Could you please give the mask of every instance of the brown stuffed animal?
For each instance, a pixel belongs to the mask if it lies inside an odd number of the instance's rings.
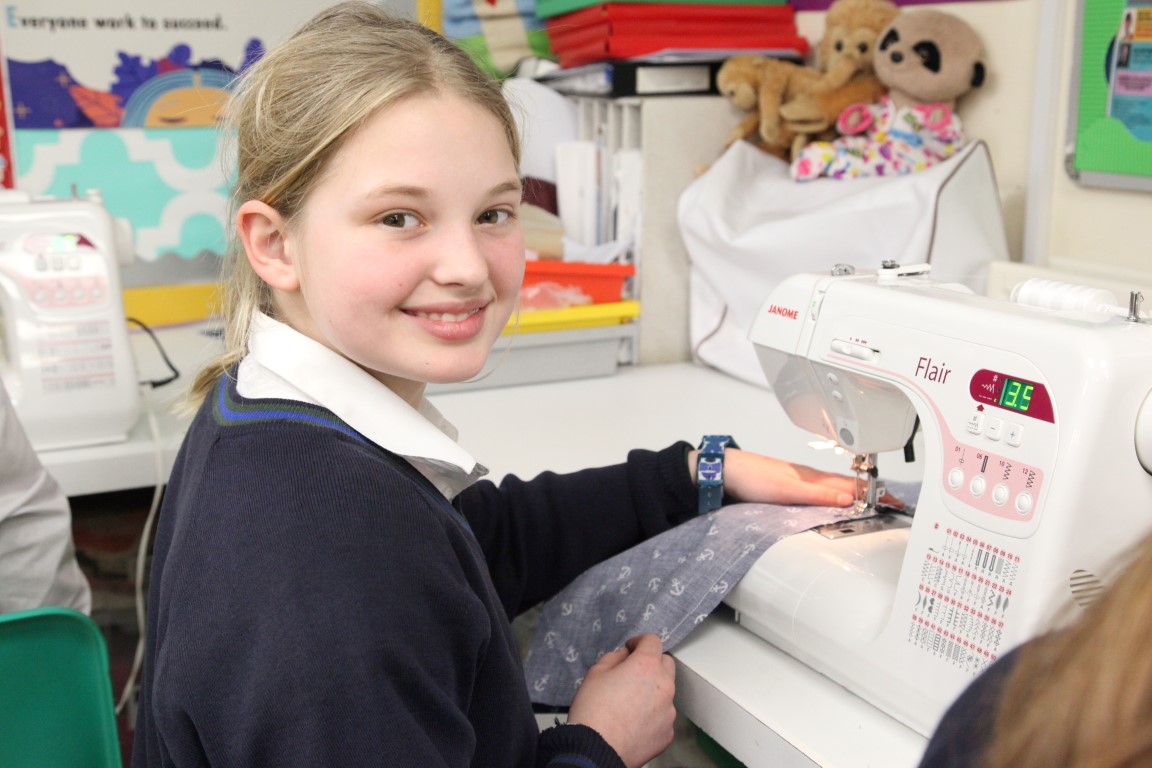
[[[817,67],[801,67],[781,60],[766,65],[762,76],[759,103],[760,120],[759,137],[769,146],[785,147],[792,156],[801,149],[811,137],[823,134],[830,139],[837,117],[851,103],[875,101],[885,92],[872,70],[874,50],[880,34],[901,12],[891,0],[834,0],[825,17],[825,32],[818,46]]]
[[[738,108],[747,113],[728,136],[724,144],[725,149],[739,140],[746,140],[758,147],[785,160],[789,159],[787,147],[769,145],[760,139],[759,128],[761,120],[759,106],[760,88],[765,69],[771,59],[761,54],[737,54],[726,59],[717,72],[716,85],[719,92]]]
[[[885,92],[871,72],[873,49],[879,34],[900,11],[891,0],[835,0],[827,12],[825,33],[818,47],[817,67],[804,66],[787,60],[755,54],[738,54],[727,59],[717,73],[716,88],[736,106],[747,113],[725,141],[725,148],[738,140],[747,140],[765,151],[787,160],[814,135],[830,139],[836,135],[833,129],[836,118],[845,107],[857,101],[874,101]],[[791,120],[783,118],[781,111],[786,102],[795,113]]]
[[[874,66],[878,77],[888,88],[888,96],[897,108],[930,103],[954,109],[959,98],[972,89],[982,86],[986,77],[983,46],[974,29],[958,17],[941,11],[918,10],[892,24],[881,37]]]
[[[967,142],[955,109],[958,98],[983,84],[986,76],[983,47],[975,31],[959,17],[937,10],[904,11],[882,34],[874,62],[875,72],[889,92],[876,103],[853,105],[844,111],[836,124],[842,136],[832,142],[814,142],[792,159],[792,177],[801,180],[819,177],[844,178],[905,174],[926,168],[954,154]]]

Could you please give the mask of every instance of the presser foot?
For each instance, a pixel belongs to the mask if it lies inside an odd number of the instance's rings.
[[[880,511],[880,509],[890,510],[894,508],[882,504],[870,517],[852,517],[836,522],[823,525],[812,529],[816,533],[828,539],[836,539],[889,530],[910,527],[912,523],[908,515],[900,511]]]

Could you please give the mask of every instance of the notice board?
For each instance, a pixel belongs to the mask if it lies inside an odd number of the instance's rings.
[[[1077,51],[1069,118],[1070,151],[1067,157],[1067,171],[1073,179],[1087,186],[1152,191],[1152,0],[1080,0],[1076,30]]]

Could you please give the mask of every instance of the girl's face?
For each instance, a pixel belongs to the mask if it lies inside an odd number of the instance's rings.
[[[411,403],[420,400],[425,383],[462,381],[479,373],[512,312],[524,272],[523,238],[517,218],[522,192],[516,166],[501,123],[490,112],[456,96],[430,95],[409,98],[379,112],[346,141],[285,237],[285,252],[299,279],[299,290],[278,296],[278,307],[292,327],[352,360]]]

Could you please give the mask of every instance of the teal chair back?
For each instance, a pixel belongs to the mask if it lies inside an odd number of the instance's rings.
[[[0,614],[0,766],[7,768],[122,768],[106,644],[98,627],[88,616],[67,608],[41,608]]]

